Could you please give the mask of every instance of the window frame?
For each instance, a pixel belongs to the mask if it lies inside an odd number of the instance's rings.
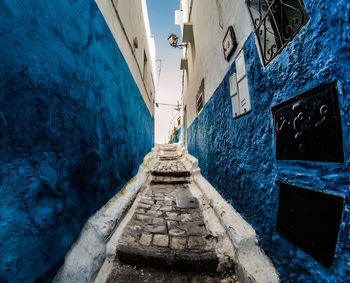
[[[197,115],[199,114],[204,107],[205,102],[204,89],[204,79],[202,79],[201,84],[196,95],[196,111]],[[199,108],[198,102],[201,101],[201,105]]]

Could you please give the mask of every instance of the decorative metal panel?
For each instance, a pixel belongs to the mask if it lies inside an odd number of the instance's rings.
[[[280,190],[278,214],[276,228],[279,233],[288,239],[327,267],[331,267],[335,255],[339,229],[341,222],[343,209],[344,197],[310,190],[282,183],[280,183]]]
[[[257,37],[264,65],[267,65],[276,55],[280,53],[283,49],[295,36],[306,23],[309,18],[302,0],[247,0],[247,3],[254,27],[255,33]]]
[[[276,152],[276,158],[284,160],[301,160],[331,162],[344,162],[341,121],[340,117],[338,99],[336,89],[334,84],[323,84],[319,86],[271,108],[274,124]]]

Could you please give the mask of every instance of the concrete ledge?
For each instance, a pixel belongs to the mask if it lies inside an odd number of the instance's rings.
[[[241,249],[236,260],[238,264],[237,264],[235,269],[236,275],[240,282],[267,282],[265,283],[279,282],[279,278],[277,273],[274,267],[268,258],[264,253],[256,244],[245,249]]]
[[[141,188],[147,181],[154,153],[149,153],[144,159],[143,163],[140,166],[137,175],[132,178],[124,187],[121,191],[117,193],[114,197],[90,218],[85,225],[79,237],[68,252],[67,252],[64,263],[57,274],[53,282],[59,283],[62,282],[93,282],[106,257],[106,245],[108,240],[113,233],[116,227],[134,200],[137,194]]]
[[[240,249],[247,245],[255,244],[256,238],[256,234],[254,230],[240,215],[231,205],[224,200],[221,196],[201,174],[197,171],[193,178],[195,182],[199,187],[207,199],[209,203],[214,210],[224,226],[236,249]]]
[[[200,189],[222,224],[226,231],[236,250],[235,260],[235,271],[238,278],[239,282],[256,283],[266,283],[279,282],[279,278],[276,270],[268,258],[259,247],[255,231],[252,226],[248,224],[234,208],[222,198],[222,197],[215,189],[201,174],[198,165],[198,160],[187,153],[184,157],[184,163],[186,167],[192,174],[194,181]]]

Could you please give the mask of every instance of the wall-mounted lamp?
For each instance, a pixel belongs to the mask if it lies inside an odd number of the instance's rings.
[[[178,44],[178,38],[175,34],[171,34],[168,38],[169,43],[172,47],[182,49],[184,47],[186,47],[186,44],[182,44],[178,45],[177,42]]]

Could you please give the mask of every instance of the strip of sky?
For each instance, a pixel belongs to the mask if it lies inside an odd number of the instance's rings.
[[[180,101],[181,85],[181,79],[182,73],[180,70],[180,62],[182,55],[182,51],[179,49],[175,49],[169,45],[167,38],[172,32],[180,36],[181,32],[179,26],[174,23],[174,12],[179,9],[180,4],[178,0],[147,0],[147,4],[150,24],[151,28],[151,33],[154,35],[156,48],[156,58],[161,60],[161,71],[159,84],[156,101],[164,103],[175,104]],[[171,120],[176,113],[176,111],[171,107],[162,106],[156,108],[155,117],[155,143],[163,143],[168,140],[169,129]]]

